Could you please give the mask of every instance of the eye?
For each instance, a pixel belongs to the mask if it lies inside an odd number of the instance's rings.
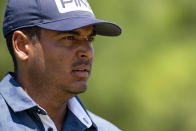
[[[94,37],[88,37],[86,40],[90,42],[93,42],[94,41]]]
[[[65,40],[75,40],[74,36],[66,36],[62,38]]]

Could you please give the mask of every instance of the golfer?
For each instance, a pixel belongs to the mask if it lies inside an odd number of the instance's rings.
[[[3,24],[3,33],[6,40],[7,46],[13,60],[14,66],[14,72],[8,72],[0,83],[0,131],[120,131],[115,125],[92,113],[85,108],[77,95],[86,91],[87,87],[87,82],[90,76],[93,60],[94,58],[93,41],[97,35],[108,36],[117,36],[121,34],[121,28],[117,25],[113,23],[97,19],[96,18],[87,1],[88,0],[8,0],[5,12]]]

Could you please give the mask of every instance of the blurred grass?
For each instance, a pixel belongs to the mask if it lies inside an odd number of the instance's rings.
[[[196,106],[195,101],[196,83],[195,79],[196,75],[196,63],[195,59],[196,53],[196,15],[195,0],[151,0],[147,1],[143,0],[127,0],[123,1],[111,0],[103,1],[89,0],[94,12],[98,18],[116,22],[122,27],[124,33],[119,37],[104,37],[98,36],[94,43],[95,53],[95,59],[92,76],[89,82],[88,91],[80,96],[87,108],[93,112],[109,120],[114,123],[120,128],[124,130],[131,131],[196,131],[196,112],[195,114]],[[0,39],[1,43],[0,50],[0,79],[9,70],[13,69],[12,62],[5,45],[5,41],[2,36],[2,31]],[[0,26],[2,27],[3,12],[6,0],[2,0],[0,6]]]

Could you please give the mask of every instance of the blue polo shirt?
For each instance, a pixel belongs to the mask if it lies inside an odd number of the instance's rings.
[[[0,84],[0,131],[53,131],[53,129],[51,128],[46,129],[41,119],[40,118],[41,115],[47,115],[47,112],[31,99],[30,97],[23,89],[14,79],[13,77],[14,73],[7,73],[7,74],[3,79]],[[111,123],[96,115],[92,113],[85,109],[78,97],[76,96],[70,101],[72,101],[70,105],[68,109],[65,122],[64,121],[63,131],[119,131],[119,129]],[[84,121],[79,117],[81,113],[89,119],[87,121],[84,116]],[[80,111],[82,110],[76,110],[81,107],[82,107],[83,112]],[[88,124],[91,123],[90,125]]]

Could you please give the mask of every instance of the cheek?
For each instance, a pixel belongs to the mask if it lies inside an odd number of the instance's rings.
[[[93,64],[94,61],[94,49],[92,44],[91,48],[92,56],[90,59]]]
[[[52,72],[61,73],[65,73],[70,71],[71,65],[73,61],[73,54],[69,53],[71,52],[66,50],[60,49],[53,49],[52,51],[48,50],[44,52],[44,57],[47,70]]]
[[[45,64],[43,52],[41,49],[42,48],[33,48],[35,49],[31,52],[31,56],[28,61],[29,62],[28,67],[28,73],[31,74],[31,78],[35,80],[39,80],[39,79],[43,78],[43,76],[45,73]]]
[[[38,44],[36,44],[34,50],[33,49],[33,53],[32,57],[33,55],[32,62],[32,66],[33,66],[39,70],[39,71],[43,71],[45,67],[44,53],[41,46]]]
[[[46,68],[47,72],[49,72],[54,74],[55,73],[61,75],[70,72],[71,66],[74,61],[75,57],[75,50],[72,48],[68,48],[61,43],[58,43],[54,41],[45,41],[42,43],[43,53],[43,58],[45,66],[45,70]]]

